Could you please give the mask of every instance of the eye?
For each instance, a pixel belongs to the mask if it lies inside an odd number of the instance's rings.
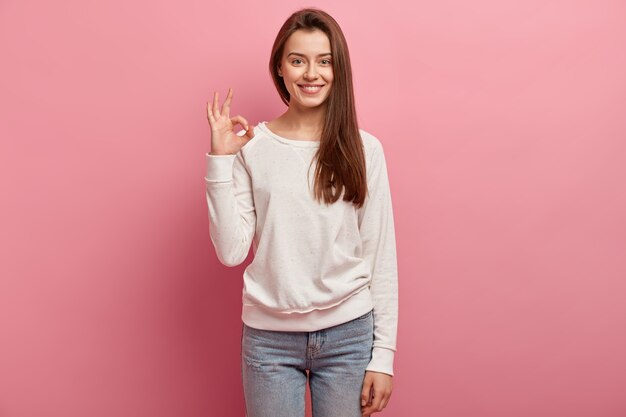
[[[332,62],[328,59],[325,59],[321,61],[324,62],[324,61],[328,63],[329,64]]]
[[[301,61],[301,59],[295,59],[291,61],[293,62],[291,63],[295,63],[297,61]]]

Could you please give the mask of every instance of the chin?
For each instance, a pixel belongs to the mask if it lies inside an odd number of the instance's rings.
[[[327,97],[322,98],[324,99],[312,101],[314,100],[305,100],[299,99],[297,100],[301,107],[309,107],[311,108],[318,107],[323,104],[327,101],[328,97]]]
[[[299,106],[305,108],[315,108],[319,107],[325,103],[323,100],[322,102],[316,103],[315,104],[298,102]]]

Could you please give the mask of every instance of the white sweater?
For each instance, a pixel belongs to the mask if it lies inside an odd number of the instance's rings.
[[[258,329],[311,332],[344,323],[373,310],[374,332],[372,358],[366,369],[393,375],[393,363],[396,346],[398,311],[398,280],[394,220],[386,163],[381,142],[373,135],[360,129],[366,157],[366,169],[369,194],[362,209],[340,199],[329,207],[313,198],[315,160],[311,165],[308,182],[307,169],[320,142],[284,138],[273,133],[262,121],[254,129],[254,137],[234,155],[206,155],[206,174],[205,178],[210,236],[220,262],[227,266],[237,266],[245,260],[252,245],[254,258],[243,273],[242,320],[247,325]]]

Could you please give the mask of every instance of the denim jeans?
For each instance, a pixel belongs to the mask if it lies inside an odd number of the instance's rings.
[[[345,323],[317,331],[309,332],[276,331],[256,329],[243,324],[242,331],[241,370],[246,408],[246,417],[305,417],[305,394],[308,370],[313,417],[361,417],[360,396],[366,368],[372,356],[373,338],[373,311]]]

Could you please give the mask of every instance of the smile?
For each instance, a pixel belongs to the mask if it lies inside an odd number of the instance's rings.
[[[323,85],[298,85],[301,91],[302,91],[307,94],[315,94],[319,92],[322,89]]]

